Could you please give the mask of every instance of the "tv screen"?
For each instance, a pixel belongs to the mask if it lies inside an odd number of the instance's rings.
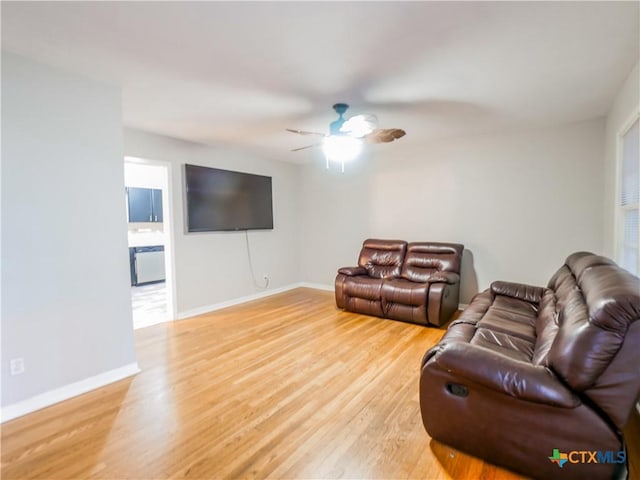
[[[273,229],[272,192],[272,181],[270,177],[186,164],[185,169],[185,179],[187,214],[187,232],[225,231],[265,229]]]

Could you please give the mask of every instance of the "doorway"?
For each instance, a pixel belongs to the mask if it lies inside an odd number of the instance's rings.
[[[133,327],[137,329],[176,319],[175,304],[175,283],[173,279],[173,225],[171,215],[171,167],[169,163],[129,157],[125,157],[125,182],[127,217],[127,228],[132,305]]]

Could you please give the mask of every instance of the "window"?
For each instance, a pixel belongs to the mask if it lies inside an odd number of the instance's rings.
[[[624,268],[636,275],[640,275],[640,122],[637,116],[635,120],[629,128],[623,131],[620,140],[620,163],[619,194],[617,200],[617,213],[618,217],[617,228],[617,251],[618,263]]]

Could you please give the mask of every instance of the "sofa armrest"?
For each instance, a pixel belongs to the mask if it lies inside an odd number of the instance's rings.
[[[530,303],[539,303],[544,295],[546,288],[534,286],[524,284],[499,281],[494,281],[490,287],[491,291],[495,294],[513,297]]]
[[[456,273],[452,272],[438,271],[431,274],[427,280],[428,283],[441,283],[454,284],[459,283],[460,279],[460,275]]]
[[[467,343],[457,342],[439,344],[432,349],[431,355],[427,354],[423,368],[428,368],[433,361],[442,370],[447,372],[451,375],[475,383],[504,394],[527,401],[569,408],[574,408],[581,404],[580,398],[570,390],[547,368],[515,360],[488,349]]]
[[[363,275],[367,274],[366,268],[358,266],[354,266],[356,267],[343,267],[338,269],[338,273],[343,274],[347,276],[352,276]]]

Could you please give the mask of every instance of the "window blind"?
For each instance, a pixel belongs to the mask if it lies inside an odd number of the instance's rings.
[[[619,260],[622,267],[638,276],[640,268],[640,121],[636,120],[629,130],[622,137],[620,192],[619,202],[621,223],[618,234],[620,241]]]

